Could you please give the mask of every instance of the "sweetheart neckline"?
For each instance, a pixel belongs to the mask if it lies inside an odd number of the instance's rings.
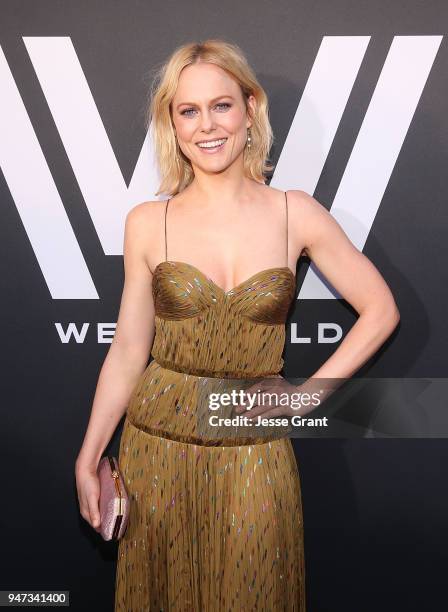
[[[209,281],[226,296],[229,295],[258,276],[263,273],[281,270],[287,270],[295,282],[296,276],[292,271],[289,266],[283,266],[267,268],[259,271],[255,273],[243,281],[239,283],[230,290],[226,291],[212,279],[209,277],[201,270],[192,264],[177,260],[164,260],[155,266],[153,273],[153,277],[155,276],[162,265],[168,263],[185,265],[186,266],[197,271],[201,275]]]

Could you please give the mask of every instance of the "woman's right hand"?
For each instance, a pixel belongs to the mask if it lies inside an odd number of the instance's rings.
[[[88,467],[76,466],[75,473],[77,490],[80,512],[83,518],[98,532],[100,531],[100,519],[99,504],[100,488],[99,479],[96,470]]]

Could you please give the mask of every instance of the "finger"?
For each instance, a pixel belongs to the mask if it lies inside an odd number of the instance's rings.
[[[238,405],[235,408],[235,412],[238,414],[242,414],[243,412],[245,416],[249,416],[252,414],[254,409],[260,406],[256,403],[252,406],[251,407],[248,401],[247,403]]]
[[[249,408],[249,404],[247,403],[241,403],[234,406],[234,411],[237,413],[241,413],[248,410]]]
[[[278,408],[275,398],[267,398],[265,399],[261,399],[261,403],[256,402],[252,408],[248,411],[247,416],[252,417],[256,417],[265,412],[269,410]]]
[[[255,408],[249,412],[247,416],[252,420],[260,415],[264,417],[269,414],[270,415],[277,416],[282,412],[278,406],[274,407],[268,407],[261,405]]]
[[[241,390],[242,392],[243,398],[245,394],[246,394],[251,396],[256,394],[264,389],[269,383],[269,381],[265,380],[261,380],[258,382],[253,384],[246,388]]]
[[[278,407],[273,409],[265,411],[266,412],[261,412],[260,415],[263,418],[269,418],[280,417],[285,416],[286,419],[286,417]],[[253,418],[255,417],[251,417],[251,421]],[[259,415],[254,415],[257,416]]]
[[[88,522],[90,522],[90,516],[89,507],[87,501],[87,499],[82,495],[79,500],[79,504],[80,512],[81,516]]]
[[[237,412],[241,412],[246,409],[249,403],[249,398],[244,394],[248,392],[247,391],[243,391],[241,395],[241,399],[233,404],[234,411]]]
[[[89,506],[89,512],[91,525],[95,528],[100,526],[100,516],[97,499],[95,497],[91,497],[88,502]]]
[[[268,388],[266,382],[261,383],[263,384],[256,384],[244,390],[242,390],[241,395],[242,400],[234,405],[242,409],[249,407],[253,401],[252,407],[256,406],[259,398],[259,393]]]

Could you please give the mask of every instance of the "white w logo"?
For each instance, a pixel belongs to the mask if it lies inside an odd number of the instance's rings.
[[[25,37],[24,41],[105,254],[122,255],[124,220],[128,210],[138,202],[154,199],[158,178],[148,134],[143,145],[130,185],[126,185],[70,38],[64,37]],[[358,248],[363,248],[441,42],[443,36],[400,36],[394,38],[331,209],[332,213]],[[99,297],[4,54],[0,47],[0,75],[2,94],[0,161],[4,175],[53,299],[95,299]],[[324,37],[305,88],[271,183],[286,189],[301,189],[313,194],[369,42],[369,36],[351,37]],[[334,289],[330,292],[312,264],[298,298],[328,298],[337,295]]]

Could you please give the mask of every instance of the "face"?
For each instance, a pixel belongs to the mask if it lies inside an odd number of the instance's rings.
[[[216,65],[208,63],[200,63],[188,66],[182,70],[172,105],[172,117],[180,149],[190,161],[195,171],[199,169],[205,172],[216,172],[224,170],[238,159],[242,162],[242,155],[247,141],[247,128],[251,126],[252,122],[248,115],[240,87],[226,72]],[[255,111],[255,97],[250,95],[248,102]],[[198,143],[203,143],[209,141],[208,148],[201,147]]]

